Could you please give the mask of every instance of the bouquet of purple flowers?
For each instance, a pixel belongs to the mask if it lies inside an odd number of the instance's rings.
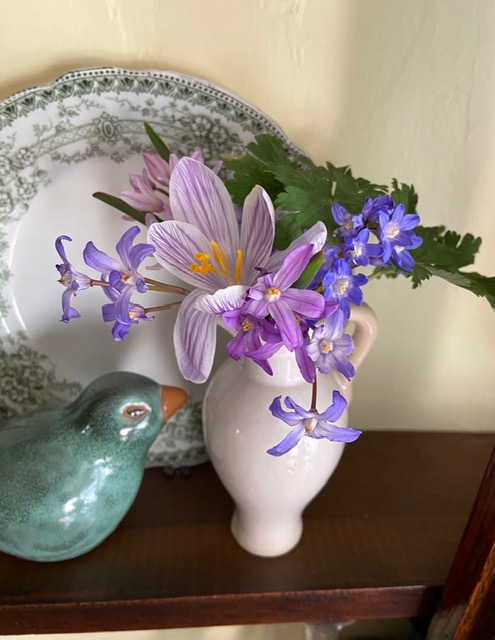
[[[270,359],[282,346],[292,352],[304,379],[312,386],[310,406],[304,409],[287,396],[283,410],[280,395],[273,400],[269,410],[291,428],[284,440],[267,452],[280,456],[295,446],[302,436],[352,442],[361,432],[335,425],[346,406],[346,400],[335,390],[332,405],[320,414],[316,409],[316,372],[326,374],[335,369],[349,380],[356,373],[348,357],[353,351],[352,337],[345,332],[351,305],[363,304],[363,287],[371,277],[406,275],[416,285],[435,274],[495,302],[495,279],[459,270],[473,261],[481,240],[468,234],[463,237],[442,227],[419,227],[414,188],[393,181],[391,190],[353,176],[348,168],[317,167],[305,156],[289,157],[280,140],[261,134],[242,158],[225,159],[209,169],[200,151],[180,159],[170,152],[150,126],[146,127],[157,153],[145,153],[143,174],[129,176],[132,189],[121,193],[119,198],[100,193],[94,195],[147,227],[147,242],[136,242],[141,227],[133,224],[116,244],[116,256],[109,256],[88,241],[83,253],[84,263],[97,273],[94,277],[76,270],[66,256],[65,242],[72,240],[66,235],[56,239],[56,248],[62,262],[56,266],[65,289],[62,296],[63,322],[79,317],[71,298],[89,287],[99,287],[107,299],[102,308],[103,321],[112,323],[112,337],[118,341],[125,339],[132,326],[141,321],[151,321],[158,311],[179,307],[173,336],[177,362],[184,378],[199,383],[208,379],[215,354],[217,324],[222,323],[233,334],[226,351],[232,359],[249,358],[271,375]],[[143,270],[143,260],[151,257],[167,272],[183,281],[183,288],[148,277],[150,266]],[[147,307],[142,296],[152,290],[176,297],[160,306]],[[219,175],[229,174],[225,182]]]

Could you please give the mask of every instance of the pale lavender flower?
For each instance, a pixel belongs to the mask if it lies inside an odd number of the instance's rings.
[[[285,397],[284,404],[291,411],[285,411],[281,405],[281,395],[275,398],[269,408],[273,416],[280,419],[292,427],[292,431],[278,444],[267,451],[271,455],[280,456],[286,453],[296,446],[303,437],[307,437],[347,443],[354,441],[361,435],[361,431],[350,428],[340,427],[334,424],[341,416],[347,405],[347,400],[337,391],[333,391],[333,403],[323,413],[319,413],[314,409],[306,410],[289,397]]]
[[[270,255],[274,234],[274,210],[270,199],[261,187],[255,187],[245,199],[240,229],[231,198],[224,184],[210,168],[190,158],[183,158],[176,165],[170,179],[170,203],[173,219],[152,225],[149,230],[148,239],[155,249],[155,257],[163,267],[195,288],[185,299],[180,307],[174,331],[174,343],[180,370],[184,377],[195,382],[205,382],[211,370],[216,342],[216,316],[243,306],[248,288],[257,280],[257,267],[264,267]]]
[[[63,246],[63,241],[73,241],[69,236],[63,235],[57,238],[55,242],[56,249],[59,255],[62,260],[62,264],[57,264],[56,267],[60,276],[59,282],[66,288],[62,295],[62,313],[61,321],[67,323],[72,319],[80,317],[79,312],[74,308],[70,304],[72,296],[75,296],[77,292],[81,291],[91,286],[92,279],[87,275],[76,270],[74,268],[67,258],[65,250]]]

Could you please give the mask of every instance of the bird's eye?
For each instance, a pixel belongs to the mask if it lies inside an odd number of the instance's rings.
[[[148,407],[144,405],[136,404],[131,404],[126,406],[122,409],[122,413],[123,417],[133,420],[139,419],[149,411]]]

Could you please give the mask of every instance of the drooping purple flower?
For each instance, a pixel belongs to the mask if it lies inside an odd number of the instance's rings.
[[[383,210],[379,214],[379,227],[380,239],[383,249],[382,260],[386,263],[390,258],[393,249],[397,247],[404,249],[416,248],[423,241],[411,230],[419,224],[420,219],[417,214],[404,214],[405,209],[403,204],[399,204],[395,209],[390,217]]]
[[[298,315],[314,319],[321,318],[325,307],[324,298],[316,291],[291,288],[292,284],[298,279],[310,260],[313,250],[312,245],[304,245],[296,249],[285,258],[278,273],[265,275],[258,278],[258,283],[249,289],[247,309],[255,316],[261,318],[271,315],[277,326],[284,344],[290,350],[302,345],[302,335],[297,320]]]
[[[261,330],[260,336],[264,343],[254,350],[245,352],[244,355],[250,358],[265,370],[269,375],[274,374],[268,360],[284,346],[284,342],[278,327],[273,320],[262,319],[259,321]],[[306,322],[296,317],[297,325],[301,335],[301,344],[293,348],[294,355],[301,374],[306,382],[313,383],[315,378],[315,365],[307,353],[306,348],[308,341],[309,326]]]
[[[312,336],[306,348],[306,352],[313,362],[318,370],[323,374],[327,374],[333,369],[337,370],[349,380],[355,375],[355,370],[353,365],[349,362],[348,357],[354,350],[354,345],[351,336],[344,333],[346,321],[343,311],[339,310],[338,312],[331,315],[326,319],[325,323],[315,328]]]
[[[392,250],[390,259],[400,268],[405,271],[412,272],[415,262],[415,261],[407,249],[401,246],[395,246]],[[408,248],[409,249],[414,249],[418,247],[422,243],[422,239],[418,236],[414,236],[413,240]]]
[[[142,261],[154,253],[154,248],[151,244],[141,243],[133,245],[134,240],[140,232],[139,226],[133,226],[124,233],[117,244],[116,249],[120,261],[97,249],[93,242],[88,242],[83,252],[83,256],[87,265],[95,269],[108,279],[110,286],[120,291],[129,288],[136,290],[140,293],[144,293],[147,289],[144,277],[138,271]]]
[[[55,265],[60,277],[58,282],[65,286],[65,290],[62,295],[62,313],[61,321],[67,323],[72,319],[80,317],[79,312],[74,308],[70,306],[71,298],[79,291],[81,291],[91,286],[92,279],[87,275],[77,271],[74,268],[67,258],[64,246],[62,241],[73,241],[69,236],[63,235],[57,238],[55,242],[55,247],[63,263]]]
[[[180,370],[184,377],[195,382],[204,382],[210,373],[216,344],[216,316],[243,307],[247,291],[259,274],[256,268],[265,266],[270,255],[274,234],[274,209],[269,197],[261,187],[255,187],[247,197],[243,207],[242,222],[239,229],[236,211],[226,187],[213,171],[201,163],[190,158],[182,158],[173,170],[170,180],[170,203],[173,219],[150,226],[148,238],[155,248],[155,257],[163,267],[195,288],[181,304],[174,330],[174,343]]]
[[[144,308],[140,305],[132,303],[130,299],[133,290],[127,290],[122,293],[111,287],[103,287],[104,292],[112,302],[102,306],[102,315],[104,322],[114,322],[112,329],[112,335],[115,341],[123,341],[129,332],[132,325],[137,324],[140,320],[147,321],[153,320],[155,316],[148,316]]]
[[[349,319],[350,309],[350,303],[358,306],[362,304],[363,298],[363,293],[360,287],[367,283],[368,279],[364,274],[353,274],[351,267],[344,259],[337,259],[334,264],[333,271],[329,271],[324,277],[322,283],[326,288],[323,295],[328,299],[338,302],[339,306],[344,312],[346,319]]]
[[[275,398],[269,408],[273,416],[280,419],[293,428],[291,432],[278,444],[267,451],[272,456],[281,456],[294,448],[304,436],[317,439],[325,438],[331,441],[343,442],[347,443],[354,441],[361,435],[361,431],[350,428],[340,427],[334,424],[341,416],[347,405],[346,399],[337,391],[333,391],[333,403],[322,413],[318,413],[315,409],[306,410],[296,403],[289,397],[285,397],[284,404],[291,411],[285,411],[281,405],[281,395]]]
[[[333,234],[337,237],[341,237],[345,239],[353,236],[357,230],[363,226],[363,220],[361,214],[353,215],[338,203],[334,203],[331,208],[332,215],[335,221],[339,225]]]

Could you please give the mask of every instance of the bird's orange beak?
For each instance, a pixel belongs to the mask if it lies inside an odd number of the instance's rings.
[[[181,388],[169,386],[162,386],[161,399],[162,413],[164,422],[166,421],[183,405],[187,398],[187,393]]]

